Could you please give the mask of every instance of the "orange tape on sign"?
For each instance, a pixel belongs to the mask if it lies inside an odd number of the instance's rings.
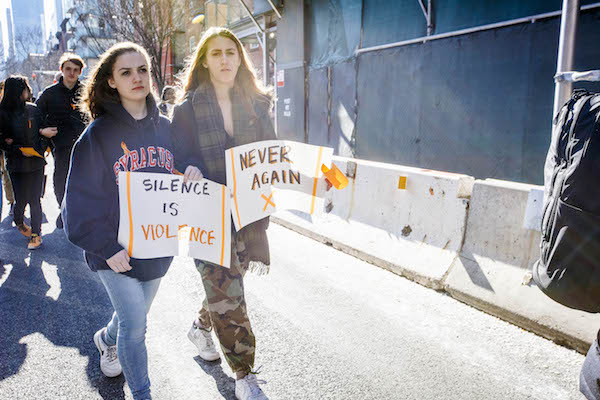
[[[131,172],[127,171],[127,198],[128,206],[129,228],[129,239],[128,254],[130,258],[132,256],[133,242],[133,228],[132,213],[131,190],[130,173]]]
[[[225,233],[225,203],[226,199],[225,194],[225,186],[222,186],[222,233],[221,248],[221,252],[220,265],[224,265],[223,263],[224,259],[224,255]]]
[[[237,201],[236,182],[235,167],[233,155],[233,148],[230,149],[231,161],[231,166],[233,178],[233,195],[238,223],[238,225],[241,230],[241,223],[239,213],[238,203]]]
[[[326,179],[337,189],[341,189],[345,188],[348,184],[348,180],[346,176],[342,173],[336,165],[332,163],[331,169],[329,169],[322,163],[321,169],[324,174]]]
[[[323,147],[320,147],[317,159],[314,182],[313,187],[313,191],[311,203],[310,214],[312,215],[314,211],[315,202],[317,185],[318,185],[319,171],[319,166],[321,163],[322,154],[323,150]]]

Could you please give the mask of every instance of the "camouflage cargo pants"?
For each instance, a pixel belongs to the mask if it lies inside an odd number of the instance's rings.
[[[231,269],[228,269],[218,265],[198,260],[195,260],[196,267],[201,276],[206,295],[198,317],[203,326],[212,328],[218,338],[225,357],[233,372],[250,372],[254,364],[255,346],[255,339],[248,316],[244,295],[244,287],[243,280],[246,270],[241,267],[236,252],[232,251]]]

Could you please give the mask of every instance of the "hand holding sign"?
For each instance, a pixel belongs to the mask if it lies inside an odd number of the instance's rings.
[[[184,183],[190,181],[199,181],[203,179],[203,175],[200,170],[199,168],[189,165],[186,169],[184,175],[183,173]]]
[[[123,249],[115,254],[113,256],[106,260],[107,265],[115,272],[118,273],[126,272],[132,269],[129,263],[130,259],[129,255],[128,255],[126,250]]]

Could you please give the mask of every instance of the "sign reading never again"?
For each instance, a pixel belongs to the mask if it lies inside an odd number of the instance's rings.
[[[127,250],[131,257],[145,259],[179,255],[193,257],[221,265],[229,268],[231,247],[230,191],[227,187],[208,180],[183,182],[183,176],[156,173],[130,172],[119,172],[119,193],[120,215],[118,242]]]
[[[251,223],[266,217],[278,210],[293,209],[311,214],[323,208],[323,196],[326,186],[321,169],[322,164],[330,166],[334,149],[291,141],[269,140],[239,146],[226,150],[227,187],[231,189],[233,195],[232,214],[235,227],[238,230]]]

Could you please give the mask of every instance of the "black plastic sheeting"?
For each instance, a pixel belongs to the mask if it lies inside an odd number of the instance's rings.
[[[362,0],[313,0],[306,3],[309,4],[307,17],[309,26],[308,39],[310,46],[309,60],[311,66],[316,67],[345,60],[353,56],[355,51],[360,46],[361,24]]]
[[[363,48],[421,37],[426,35],[427,30],[425,17],[417,0],[398,0],[394,1],[384,0],[363,0],[363,35],[362,46]],[[433,0],[435,4],[439,0]],[[427,4],[426,0],[423,2]]]
[[[329,103],[328,86],[328,67],[324,68],[309,70],[308,75],[308,143],[321,146],[329,146],[328,104]]]
[[[407,40],[425,36],[427,32],[426,20],[418,0],[306,0],[309,31],[309,63],[312,67],[317,68],[347,60],[353,57],[356,49],[360,47],[364,48]],[[434,34],[442,33],[562,10],[562,0],[511,0],[493,1],[471,0],[432,0]],[[598,2],[598,0],[580,0],[581,6]],[[361,28],[363,33],[361,45]],[[427,0],[422,1],[427,6]]]
[[[515,19],[562,10],[562,0],[512,0],[492,1],[470,0],[472,1],[458,0],[433,0],[433,7],[435,15],[435,33],[442,33]],[[580,6],[595,3],[598,0],[580,0]]]
[[[353,157],[353,139],[356,117],[356,60],[338,64],[329,67],[310,70],[308,74],[308,144],[332,147],[335,155]],[[331,80],[331,90],[329,91],[329,80]]]
[[[550,139],[554,88],[553,76],[555,72],[560,20],[555,18],[419,44],[363,54],[359,57],[358,80],[358,111],[355,137],[356,157],[417,167],[469,174],[478,178],[493,178],[537,184],[543,184],[543,166]],[[600,11],[581,13],[575,64],[577,70],[598,69],[600,64]],[[577,84],[595,90],[600,89],[598,84]]]
[[[336,64],[331,67],[331,123],[329,137],[329,146],[334,148],[334,154],[347,157],[353,157],[353,139],[356,117],[356,60],[353,60],[348,62]]]
[[[304,67],[292,68],[284,70],[285,78],[285,87],[278,87],[277,94],[277,135],[279,139],[284,139],[302,142],[306,142],[304,123],[305,119],[304,110],[305,110]]]

